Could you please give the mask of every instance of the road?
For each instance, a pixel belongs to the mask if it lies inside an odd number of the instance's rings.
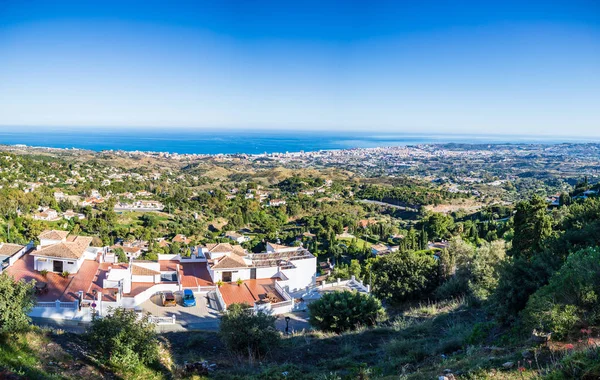
[[[409,211],[418,212],[418,210],[414,208],[410,207],[402,206],[397,205],[379,201],[365,199],[361,199],[360,202],[372,204],[389,207],[405,211]]]

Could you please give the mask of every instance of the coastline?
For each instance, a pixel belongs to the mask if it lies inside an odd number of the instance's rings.
[[[439,134],[387,133],[347,132],[343,133],[329,131],[318,134],[298,131],[261,131],[247,132],[239,130],[209,131],[164,131],[148,133],[141,135],[134,130],[114,131],[59,131],[45,133],[23,132],[9,132],[0,130],[0,145],[5,149],[44,149],[57,152],[120,152],[159,155],[204,157],[215,156],[242,156],[264,157],[269,155],[340,151],[356,149],[386,149],[402,147],[457,145],[546,145],[600,143],[600,137],[572,138],[556,136]]]

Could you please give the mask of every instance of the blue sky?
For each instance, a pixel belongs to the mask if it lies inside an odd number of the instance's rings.
[[[122,127],[258,128],[390,131],[394,132],[489,133],[600,136],[600,3],[596,1],[371,1],[192,1],[186,2],[166,1],[0,1],[0,124],[9,129],[15,126]]]

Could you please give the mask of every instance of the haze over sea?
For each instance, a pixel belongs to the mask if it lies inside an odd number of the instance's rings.
[[[379,133],[350,131],[318,131],[228,130],[189,130],[182,129],[142,130],[138,129],[102,130],[91,128],[87,130],[47,129],[15,131],[16,127],[9,130],[0,130],[0,144],[11,145],[21,144],[29,146],[60,148],[74,148],[98,151],[105,150],[144,151],[165,152],[185,154],[227,154],[244,153],[248,154],[277,153],[342,149],[399,146],[423,144],[458,143],[492,144],[507,143],[544,143],[551,144],[569,142],[595,142],[600,138],[570,138],[554,136],[436,134],[403,133],[383,132]]]

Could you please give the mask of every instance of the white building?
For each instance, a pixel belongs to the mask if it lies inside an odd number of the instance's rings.
[[[230,231],[226,232],[225,237],[230,239],[240,244],[251,240],[250,238],[244,235],[234,231]]]
[[[43,232],[39,237],[40,243],[31,254],[34,258],[34,269],[38,271],[45,270],[49,272],[62,273],[62,272],[77,273],[85,260],[95,260],[98,252],[103,248],[90,247],[92,237],[76,236],[72,236],[66,231],[51,230]]]
[[[300,247],[292,247],[267,243],[267,252],[263,253],[250,254],[241,247],[225,243],[210,244],[205,247],[201,247],[201,251],[208,260],[208,270],[214,282],[235,282],[241,280],[271,279],[276,278],[280,284],[290,292],[294,292],[315,284],[316,278],[316,257],[307,250]]]

